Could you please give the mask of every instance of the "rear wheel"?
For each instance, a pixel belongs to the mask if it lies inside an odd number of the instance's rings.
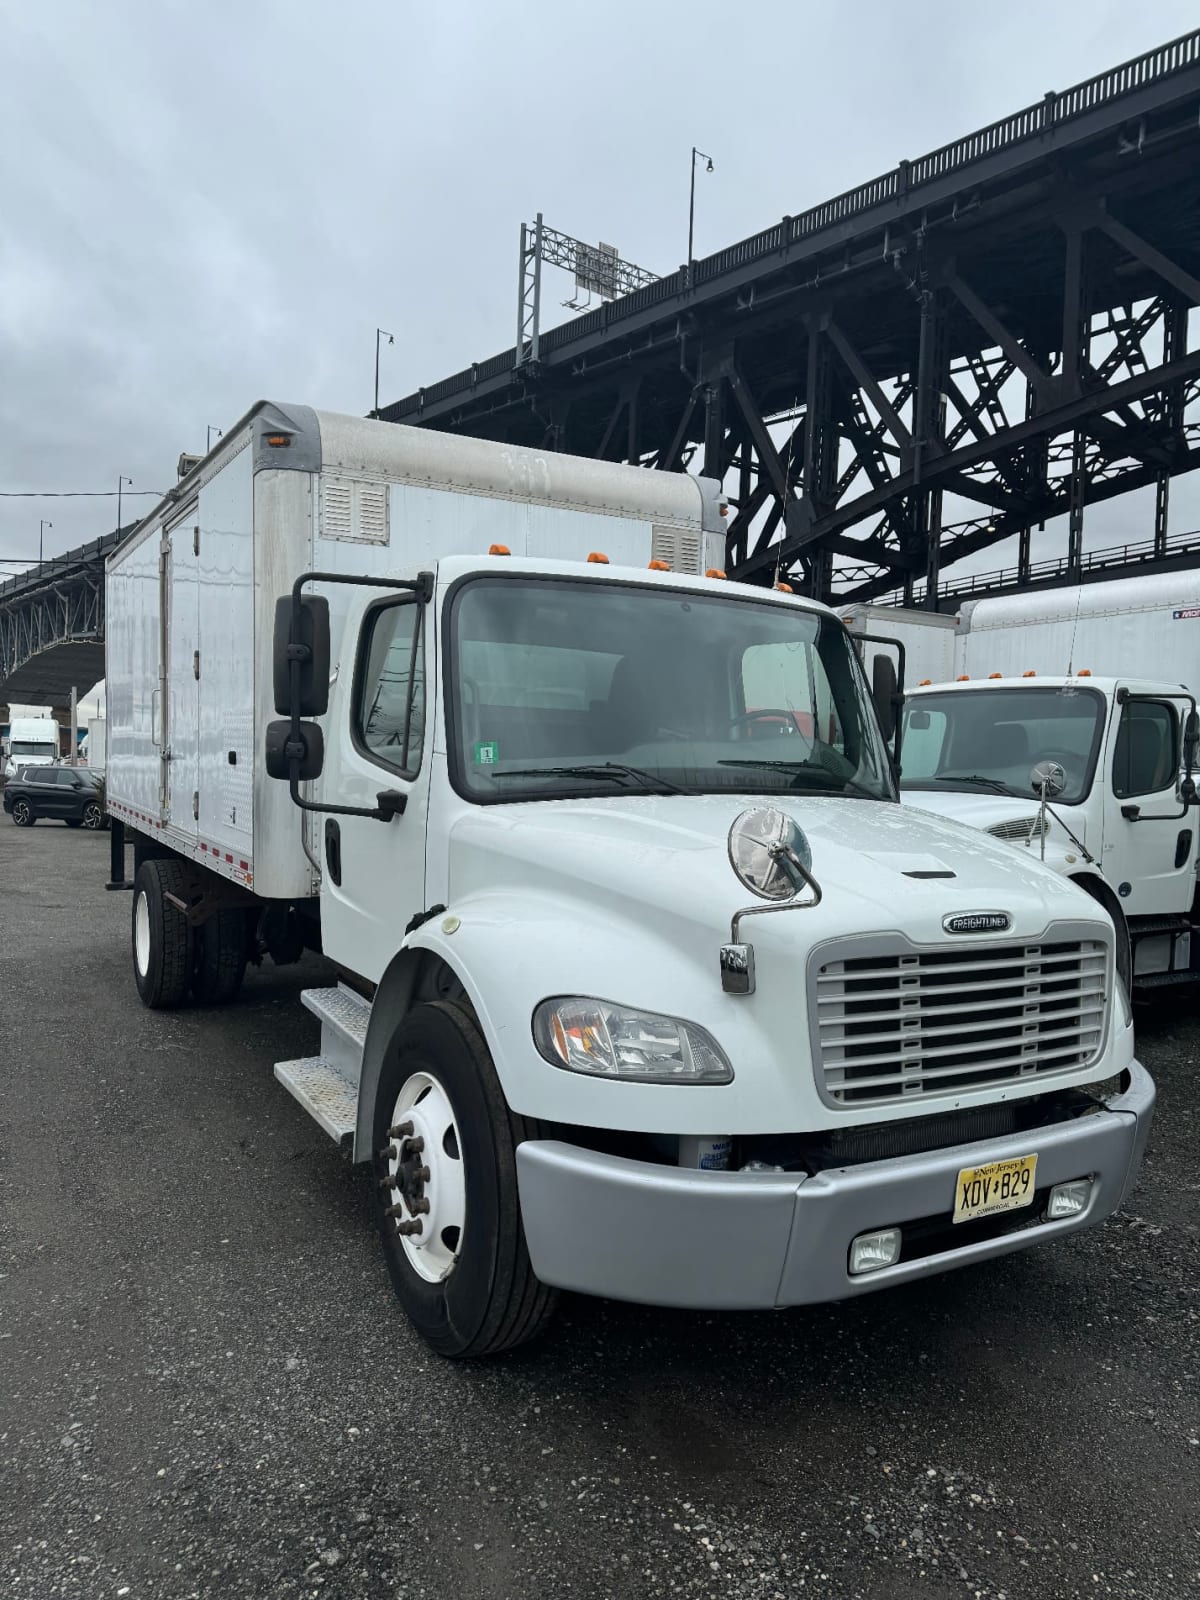
[[[553,1314],[558,1294],[535,1279],[526,1247],[517,1191],[515,1149],[523,1139],[542,1136],[541,1125],[510,1112],[483,1039],[471,1015],[458,1004],[440,1001],[416,1007],[400,1026],[379,1080],[373,1124],[377,1215],[388,1268],[396,1293],[417,1330],[438,1353],[457,1358],[489,1355],[522,1344],[540,1333]]]
[[[178,1008],[186,998],[193,970],[194,952],[193,933],[183,914],[164,897],[169,893],[185,899],[187,883],[183,865],[174,859],[153,859],[144,862],[137,872],[134,887],[131,936],[135,979],[141,1000],[150,1009]]]
[[[89,801],[85,806],[80,821],[86,829],[95,831],[101,828],[104,820],[102,808],[97,801]]]
[[[12,818],[15,825],[22,827],[31,827],[36,820],[28,801],[23,798],[19,798],[13,802],[12,813]]]
[[[234,909],[219,912],[194,930],[194,966],[191,986],[194,999],[200,1004],[213,1005],[227,1004],[236,996],[242,984],[247,960],[246,925],[243,912]]]

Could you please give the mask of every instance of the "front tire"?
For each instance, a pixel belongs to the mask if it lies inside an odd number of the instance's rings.
[[[18,798],[14,803],[12,809],[12,819],[15,825],[21,827],[29,827],[33,825],[36,819],[28,802],[22,798]]]
[[[183,915],[164,898],[168,892],[185,899],[187,882],[182,864],[176,860],[160,858],[143,862],[135,877],[131,935],[135,981],[143,1004],[152,1010],[177,1008],[186,998],[193,971],[194,953],[193,933]]]
[[[515,1149],[524,1139],[542,1136],[541,1125],[509,1111],[486,1045],[472,1016],[461,1005],[440,1001],[417,1006],[400,1026],[388,1054],[377,1090],[373,1127],[376,1212],[391,1282],[412,1323],[437,1353],[453,1358],[480,1357],[516,1347],[539,1334],[553,1315],[558,1293],[537,1282],[528,1257],[517,1191]]]

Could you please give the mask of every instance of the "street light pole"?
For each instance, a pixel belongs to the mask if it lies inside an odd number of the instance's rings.
[[[39,519],[39,560],[38,567],[40,576],[43,565],[43,556],[44,544],[43,540],[44,530],[47,527],[53,528],[53,523],[46,519]]]
[[[132,487],[133,479],[119,474],[117,494],[118,502],[116,527],[119,532],[121,525],[121,516],[122,488],[123,484],[127,483]]]
[[[696,163],[698,156],[707,162],[706,170],[709,174],[714,171],[713,159],[704,152],[693,146],[691,156],[689,215],[689,230],[687,259],[688,285],[691,285],[693,266],[694,215]]]
[[[206,433],[206,455],[211,449],[211,436],[215,431],[219,440],[223,435],[222,430],[214,425],[208,425]]]
[[[376,334],[375,369],[374,398],[374,406],[373,415],[377,417],[379,409],[380,346],[382,338],[386,337],[387,341],[390,345],[394,344],[394,336],[377,327]]]

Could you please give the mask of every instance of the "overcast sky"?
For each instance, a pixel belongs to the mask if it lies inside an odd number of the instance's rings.
[[[634,7],[477,1],[432,7],[399,0],[242,0],[0,1],[0,490],[112,489],[124,473],[137,491],[168,488],[179,452],[204,449],[207,425],[227,426],[261,395],[363,414],[371,405],[376,325],[396,334],[383,356],[383,403],[513,343],[518,224],[539,209],[561,230],[614,243],[638,264],[666,273],[686,256],[689,150],[694,142],[713,155],[716,171],[697,182],[697,254],[705,253],[1195,26],[1196,0],[1009,0],[990,6],[953,0],[761,0],[738,9],[726,0],[648,1]],[[0,499],[0,557],[36,557],[39,517],[50,518],[46,554],[74,546],[114,526],[115,500]],[[545,297],[556,314],[571,285],[551,273]],[[1147,510],[1108,510],[1146,534]]]

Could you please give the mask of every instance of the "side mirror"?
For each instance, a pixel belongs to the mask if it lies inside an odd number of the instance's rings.
[[[322,729],[314,722],[301,722],[299,729],[299,738],[294,746],[291,740],[291,724],[288,718],[268,723],[265,735],[265,761],[268,774],[271,778],[286,781],[291,779],[291,762],[294,757],[299,760],[298,781],[306,781],[317,778],[323,769],[324,755]]]
[[[878,654],[872,659],[871,680],[871,691],[876,713],[885,742],[890,744],[895,734],[897,723],[897,708],[898,682],[894,664],[890,656]]]
[[[1050,759],[1036,763],[1031,772],[1031,784],[1035,792],[1043,799],[1051,799],[1062,793],[1066,786],[1066,774],[1061,764]]]
[[[1185,772],[1190,776],[1196,764],[1197,755],[1200,744],[1200,717],[1194,709],[1188,715],[1185,720],[1183,738],[1183,748]]]
[[[290,678],[291,661],[298,659],[300,664],[298,713],[303,717],[322,716],[328,710],[330,664],[330,638],[328,601],[322,596],[305,596],[299,601],[298,622],[298,637],[292,638],[293,600],[291,594],[277,598],[273,637],[273,676],[275,709],[282,716],[292,713]]]

